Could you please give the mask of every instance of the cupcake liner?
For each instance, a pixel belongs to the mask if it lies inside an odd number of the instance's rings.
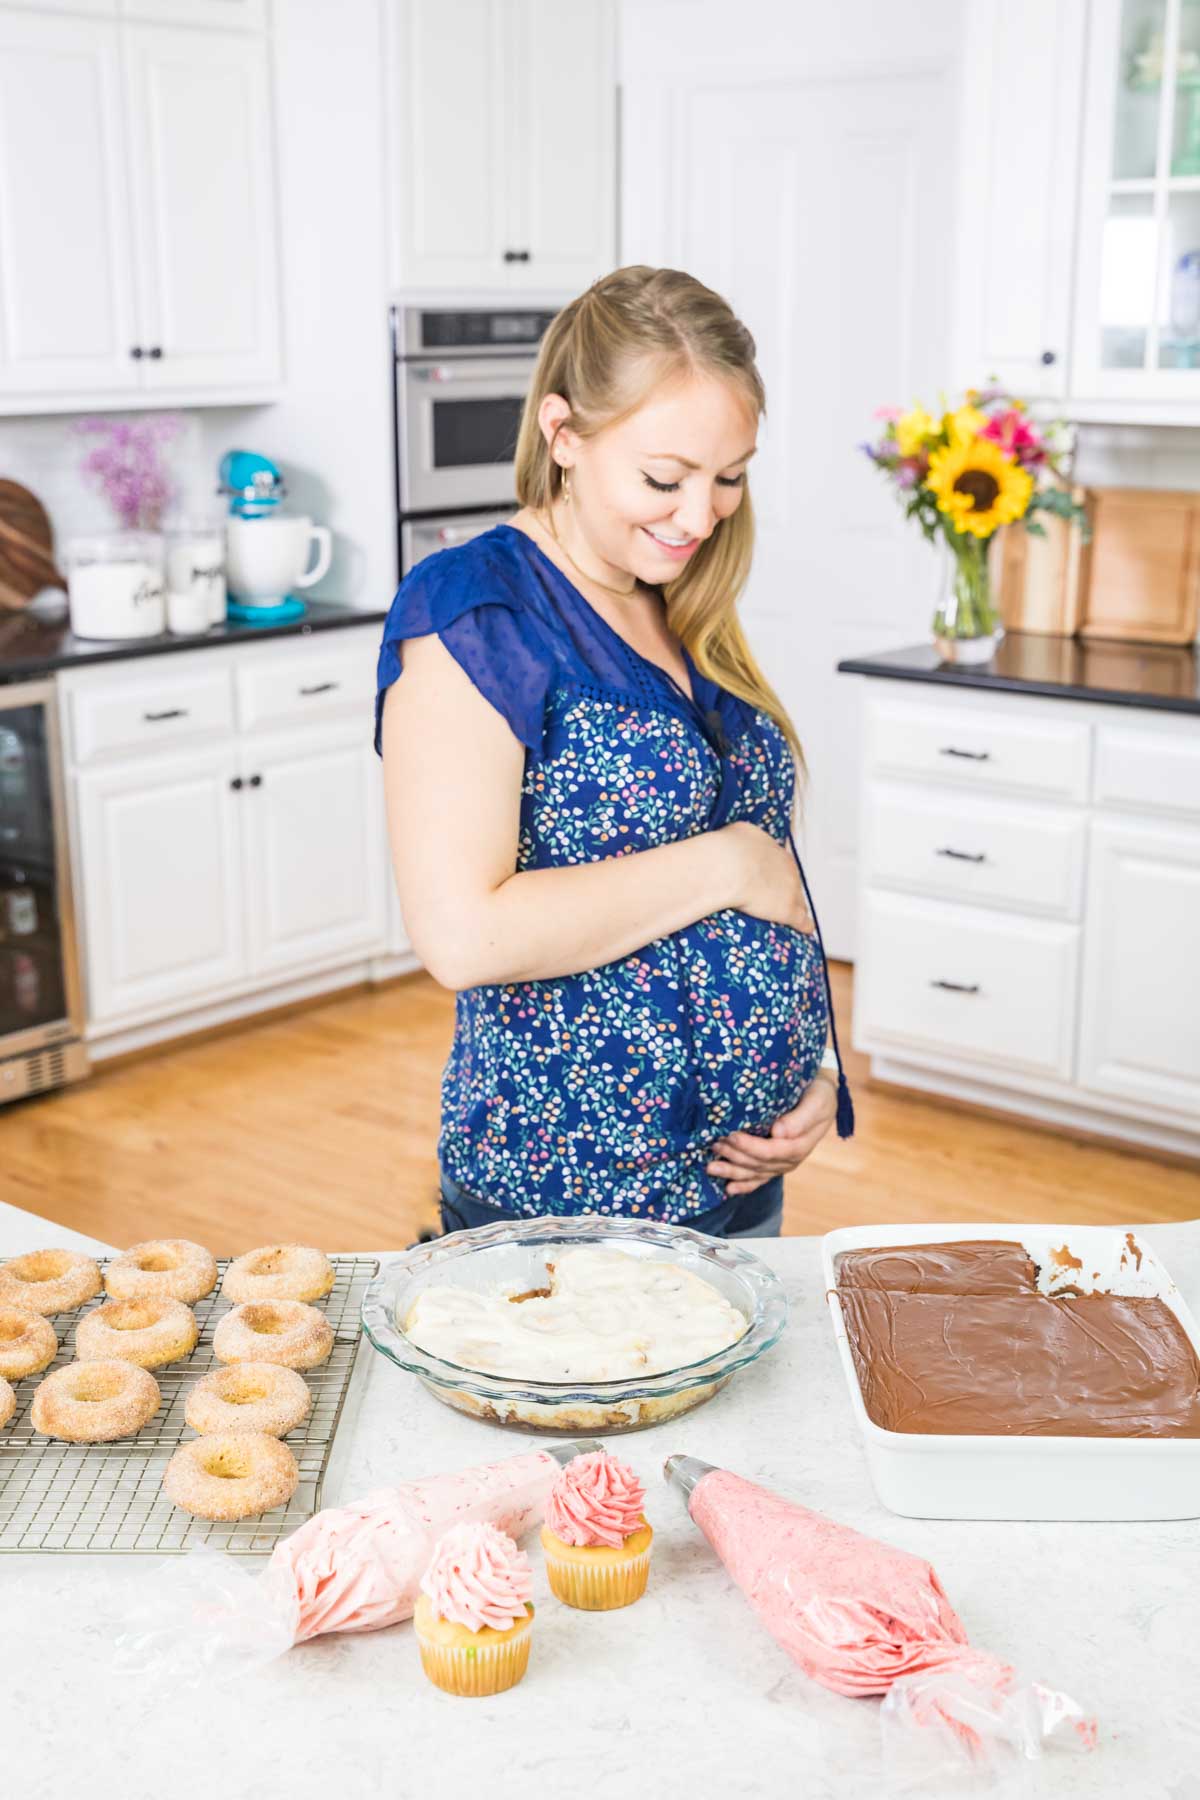
[[[558,1560],[548,1548],[545,1553],[545,1564],[551,1590],[564,1603],[580,1610],[612,1610],[630,1605],[642,1596],[647,1586],[651,1552],[648,1548],[640,1554],[621,1561],[599,1560],[593,1562]]]
[[[485,1645],[447,1646],[417,1634],[423,1670],[437,1687],[451,1694],[466,1697],[480,1697],[500,1693],[516,1685],[523,1678],[528,1665],[532,1636],[531,1632],[524,1631],[514,1638]]]

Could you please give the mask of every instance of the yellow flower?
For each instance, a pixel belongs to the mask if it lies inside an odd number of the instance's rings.
[[[956,530],[986,539],[1000,526],[1022,518],[1029,504],[1034,488],[1033,478],[991,440],[977,437],[970,441],[956,441],[932,454],[926,480],[941,512],[948,516]]]
[[[898,448],[902,456],[915,456],[923,446],[925,439],[937,436],[939,429],[936,421],[923,407],[915,406],[896,421],[895,429]]]
[[[945,413],[943,420],[943,426],[950,444],[962,443],[977,435],[987,422],[987,415],[972,404],[965,404],[952,413]]]

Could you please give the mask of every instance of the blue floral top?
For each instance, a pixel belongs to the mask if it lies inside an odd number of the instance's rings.
[[[724,1184],[704,1172],[714,1140],[733,1130],[765,1132],[811,1082],[826,1044],[828,1016],[822,951],[816,939],[729,909],[652,943],[621,960],[569,977],[473,988],[457,995],[455,1035],[443,1079],[440,1159],[447,1174],[471,1196],[521,1214],[613,1213],[681,1223],[724,1202]],[[437,552],[406,575],[387,617],[379,661],[376,742],[384,692],[399,677],[402,640],[435,632],[479,690],[499,710],[525,748],[517,869],[563,867],[662,845],[732,819],[750,820],[784,842],[793,799],[795,765],[776,723],[703,677],[687,659],[694,698],[625,642],[524,532],[501,524],[462,546]]]

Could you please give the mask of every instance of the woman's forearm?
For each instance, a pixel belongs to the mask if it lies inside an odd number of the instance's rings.
[[[737,903],[739,863],[733,835],[717,830],[649,850],[573,866],[514,873],[486,892],[444,907],[423,933],[413,932],[415,946],[435,978],[454,989],[546,979],[579,973],[626,957],[651,942]]]

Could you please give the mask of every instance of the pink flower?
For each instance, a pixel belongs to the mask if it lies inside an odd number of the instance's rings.
[[[980,435],[995,442],[1009,455],[1014,457],[1024,466],[1035,466],[1045,460],[1046,450],[1041,438],[1022,411],[1016,408],[1011,408],[989,418]]]
[[[872,416],[878,419],[889,421],[898,420],[903,414],[904,409],[899,406],[885,406],[875,408]]]

